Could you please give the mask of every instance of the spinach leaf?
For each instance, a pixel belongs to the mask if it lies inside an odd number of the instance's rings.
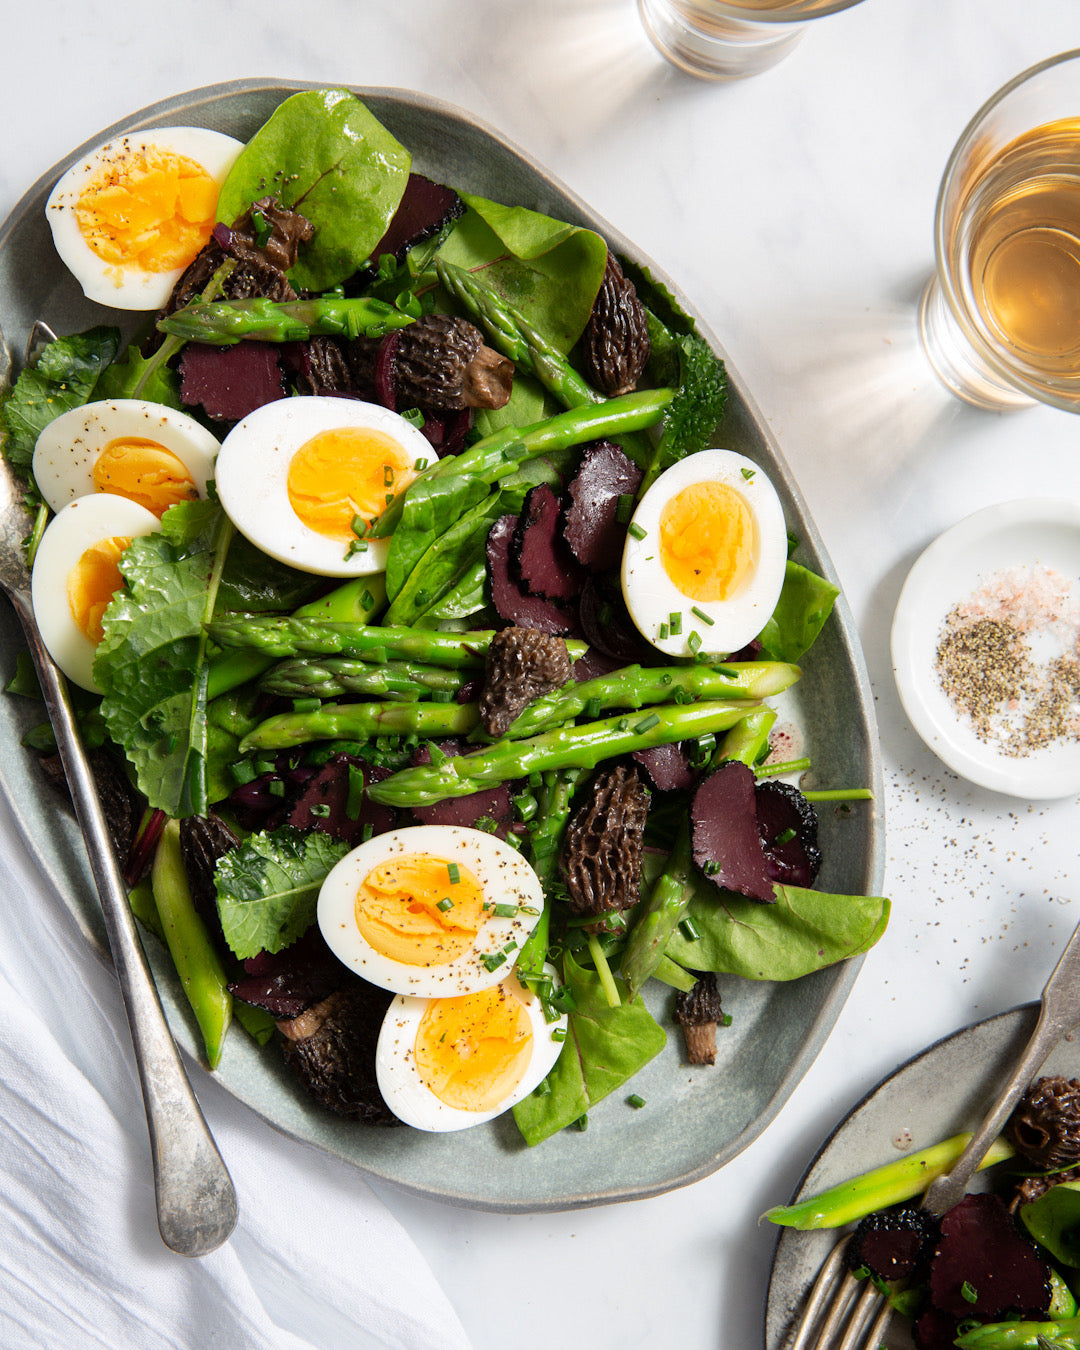
[[[207,742],[206,775],[207,799],[212,804],[224,800],[237,786],[237,779],[231,769],[241,757],[238,748],[241,740],[265,718],[264,698],[258,689],[249,685],[214,698],[207,705]]]
[[[1036,1200],[1021,1207],[1020,1216],[1025,1227],[1035,1241],[1047,1249],[1055,1260],[1068,1267],[1080,1267],[1080,1182],[1064,1182],[1054,1186]]]
[[[238,958],[247,959],[264,950],[274,954],[298,939],[315,920],[318,892],[329,871],[348,850],[348,845],[319,831],[303,832],[287,826],[271,832],[250,836],[218,862],[215,873],[219,912],[227,944]]]
[[[93,673],[103,691],[101,710],[111,737],[123,748],[149,805],[175,818],[207,812],[205,769],[207,751],[205,625],[212,615],[220,571],[234,529],[222,511],[212,502],[178,504],[164,514],[161,533],[135,539],[120,558],[120,569],[128,585],[111,600],[103,619],[104,637],[97,650]]]
[[[788,981],[868,950],[883,935],[891,908],[887,898],[839,895],[777,884],[775,904],[762,904],[731,893],[721,893],[708,882],[698,880],[687,912],[701,936],[690,941],[678,929],[666,947],[666,954],[679,964],[693,969],[732,974],[755,980]]]
[[[23,370],[10,391],[0,403],[0,438],[3,453],[15,469],[21,472],[29,472],[36,440],[41,430],[57,416],[90,400],[104,371],[120,349],[120,334],[117,328],[98,326],[83,333],[57,339],[44,347],[34,365]]]
[[[785,577],[780,597],[773,614],[758,637],[766,658],[793,663],[798,662],[813,643],[830,614],[839,591],[833,584],[809,570],[789,560],[786,565]]]
[[[222,575],[217,598],[217,612],[238,611],[253,613],[295,610],[325,588],[325,579],[292,568],[269,557],[241,535],[237,535],[231,544]]]
[[[405,498],[401,518],[394,530],[387,555],[386,586],[388,599],[393,602],[407,582],[428,548],[466,513],[489,496],[490,487],[483,479],[465,474],[452,473],[433,478],[420,478],[411,485]]]
[[[284,100],[240,154],[223,184],[218,203],[218,219],[230,225],[256,200],[270,193],[285,206],[295,207],[315,226],[314,238],[302,246],[288,277],[297,290],[325,291],[347,279],[368,259],[385,232],[403,195],[412,157],[352,93],[341,88],[303,91]]]
[[[139,398],[166,405],[175,409],[184,410],[179,395],[179,378],[177,372],[161,361],[160,357],[143,358],[137,346],[129,345],[121,357],[106,368],[93,392],[94,399]]]
[[[576,1010],[570,1014],[567,1041],[547,1081],[551,1090],[543,1096],[529,1095],[513,1108],[514,1118],[527,1144],[532,1147],[573,1122],[626,1081],[661,1051],[667,1038],[639,998],[631,1003],[625,985],[618,981],[622,1006],[610,1008],[596,972],[579,966],[568,951],[563,956],[563,975],[574,997]]]

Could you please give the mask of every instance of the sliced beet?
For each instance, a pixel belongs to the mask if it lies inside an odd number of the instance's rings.
[[[619,588],[603,578],[591,575],[584,583],[579,602],[579,617],[582,631],[591,645],[623,664],[656,664],[663,659],[661,653],[645,640],[632,621]]]
[[[579,683],[610,674],[623,667],[626,663],[601,651],[591,645],[572,665],[572,678]]]
[[[200,405],[210,419],[225,421],[238,421],[257,408],[285,397],[285,386],[277,350],[270,342],[242,341],[229,346],[188,343],[180,357],[181,401],[189,406]]]
[[[619,498],[636,494],[642,480],[642,472],[616,443],[598,440],[586,448],[576,475],[567,486],[569,504],[566,510],[564,527],[566,543],[578,561],[593,570],[603,571],[617,566],[621,558],[626,536],[627,522],[618,520]]]
[[[410,248],[434,234],[445,224],[461,216],[465,209],[464,203],[454,190],[417,173],[410,173],[403,195],[383,237],[372,251],[372,257],[377,260],[381,255],[392,254],[397,262],[401,262]]]
[[[817,840],[818,834],[817,816],[813,806],[794,785],[778,781],[764,781],[757,784],[755,793],[759,832],[764,850],[768,874],[773,880],[793,886],[808,887],[812,885],[820,869],[821,855]]]
[[[264,1009],[276,1018],[294,1018],[342,985],[348,973],[326,944],[317,925],[312,925],[299,940],[276,954],[262,953],[244,962],[244,976],[229,985],[230,992],[243,1001]]]
[[[373,766],[344,752],[332,757],[307,781],[282,822],[302,830],[318,829],[334,838],[353,844],[361,842],[365,837],[386,832],[396,825],[396,814],[392,808],[369,801],[366,792],[357,804],[357,792],[352,791],[354,814],[349,816],[350,789],[360,773],[365,786],[389,776],[389,770]]]
[[[486,546],[486,560],[492,603],[500,618],[505,622],[551,634],[566,635],[576,630],[573,612],[554,603],[529,594],[511,574],[511,546],[518,519],[516,515],[508,514],[497,518],[489,533]]]
[[[550,485],[542,482],[531,489],[526,496],[511,543],[511,561],[518,578],[530,594],[550,600],[564,602],[574,600],[579,596],[584,578],[583,570],[568,548],[562,533],[562,504]]]
[[[1000,1198],[992,1194],[969,1194],[941,1218],[941,1235],[932,1256],[929,1274],[930,1299],[935,1308],[954,1317],[994,1321],[1009,1313],[1035,1319],[1046,1314],[1051,1302],[1050,1270]]]
[[[693,860],[717,886],[765,903],[773,903],[775,898],[772,880],[769,875],[758,830],[753,772],[740,761],[731,760],[724,763],[701,783],[694,793],[691,809]]]
[[[693,742],[683,743],[669,743],[633,753],[632,758],[644,768],[654,787],[660,791],[684,790],[692,786],[698,780],[699,774],[690,764],[690,750],[695,746]]]
[[[869,1215],[860,1222],[850,1240],[845,1254],[849,1269],[854,1271],[864,1268],[874,1277],[881,1280],[895,1280],[909,1277],[915,1273],[921,1261],[929,1254],[938,1232],[936,1220],[925,1210],[903,1208],[898,1210],[879,1212]]]
[[[460,453],[474,421],[474,411],[471,407],[437,414],[426,413],[421,429],[422,433],[432,446],[439,458]]]
[[[515,814],[510,785],[504,783],[462,797],[446,799],[428,806],[412,808],[412,815],[419,824],[453,825],[468,828],[482,828],[492,820],[496,827],[492,832],[504,839],[514,822]],[[449,740],[437,744],[442,754],[453,757],[462,754],[467,747],[459,741]],[[431,744],[421,744],[413,754],[413,764],[431,763]]]
[[[912,1325],[913,1338],[918,1350],[955,1350],[955,1342],[962,1319],[943,1312],[933,1307],[927,1307]]]

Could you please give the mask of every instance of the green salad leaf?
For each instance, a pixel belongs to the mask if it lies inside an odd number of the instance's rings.
[[[764,904],[727,892],[721,892],[708,881],[698,879],[687,913],[701,936],[691,941],[678,929],[667,945],[666,954],[679,964],[693,969],[738,975],[752,980],[789,981],[866,951],[878,941],[887,926],[890,904],[884,897],[836,895],[777,883],[775,904]]]
[[[330,870],[348,852],[348,845],[320,831],[302,832],[287,825],[273,832],[251,835],[218,862],[215,874],[219,912],[227,944],[238,958],[247,959],[264,950],[274,954],[299,939],[315,919],[319,888]]]
[[[800,565],[788,560],[781,594],[774,611],[758,638],[767,657],[788,662],[798,662],[816,639],[832,610],[839,591],[835,585]]]
[[[93,392],[93,399],[139,398],[183,410],[179,394],[179,376],[175,370],[163,362],[157,354],[145,359],[135,344],[128,346],[121,356],[105,369]]]
[[[568,951],[563,955],[563,973],[576,1007],[570,1014],[567,1040],[557,1062],[546,1080],[551,1090],[540,1097],[532,1093],[512,1108],[515,1120],[527,1144],[532,1147],[577,1120],[655,1057],[666,1045],[666,1036],[640,999],[631,1002],[624,983],[616,981],[623,1005],[611,1008],[596,972],[580,966]]]
[[[1047,1249],[1056,1260],[1068,1267],[1080,1267],[1080,1182],[1063,1182],[1054,1186],[1034,1201],[1021,1207],[1020,1216],[1024,1226],[1035,1241]]]
[[[14,385],[0,403],[0,439],[4,455],[16,470],[23,473],[29,473],[36,441],[42,429],[59,415],[83,404],[92,397],[105,369],[115,357],[121,346],[119,329],[99,326],[82,333],[57,339],[44,347],[34,364],[23,369]]]
[[[212,615],[221,569],[234,528],[219,507],[209,501],[178,504],[164,514],[161,532],[133,540],[120,559],[120,569],[128,585],[111,600],[103,619],[104,637],[97,650],[93,673],[103,692],[101,710],[111,738],[124,749],[148,804],[175,818],[205,813],[207,806],[205,771],[207,751],[206,700],[206,637],[203,625]]]
[[[384,234],[405,190],[412,157],[354,94],[341,88],[302,91],[284,100],[241,152],[222,187],[218,204],[218,219],[230,225],[255,201],[268,194],[301,212],[316,227],[312,240],[302,245],[289,277],[296,290],[325,291],[347,279],[366,262]]]

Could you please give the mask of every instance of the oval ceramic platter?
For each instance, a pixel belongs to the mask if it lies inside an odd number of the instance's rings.
[[[866,1095],[837,1126],[812,1161],[790,1203],[799,1202],[873,1168],[977,1126],[1034,1030],[1039,1006],[1033,1002],[975,1023],[937,1042],[895,1070]],[[836,1230],[805,1232],[781,1228],[778,1237],[766,1305],[765,1350],[784,1350],[804,1299],[822,1263],[840,1236]],[[1080,1075],[1080,1037],[1074,1032],[1058,1045],[1039,1072],[1074,1077]],[[897,1317],[890,1328],[886,1350],[914,1350],[907,1326]],[[980,1189],[977,1177],[971,1189]]]
[[[667,1048],[634,1080],[633,1090],[648,1100],[648,1110],[631,1110],[618,1092],[591,1113],[588,1132],[566,1131],[531,1151],[524,1146],[510,1117],[449,1136],[367,1128],[329,1116],[304,1098],[286,1076],[272,1048],[260,1051],[238,1030],[231,1035],[217,1076],[233,1093],[281,1130],[348,1160],[369,1174],[412,1192],[462,1205],[507,1212],[574,1208],[657,1194],[708,1175],[744,1149],[777,1113],[827,1038],[857,973],[858,959],[786,985],[725,979],[723,996],[733,1024],[723,1032],[716,1068],[692,1071],[681,1060],[681,1035],[671,1034]],[[870,688],[851,617],[842,601],[811,654],[802,682],[780,711],[814,758],[816,783],[871,786],[877,803],[858,803],[855,810],[822,812],[823,890],[845,893],[880,893],[883,869],[881,773]],[[521,151],[456,108],[408,91],[356,88],[356,92],[411,152],[416,170],[496,200],[527,206],[600,232],[614,249],[635,258],[693,309],[635,247]],[[31,188],[0,232],[0,321],[13,354],[22,353],[36,319],[62,334],[131,319],[88,302],[54,253],[43,210],[54,180],[81,154],[78,149]],[[6,699],[0,707],[0,779],[40,865],[103,956],[103,932],[78,833],[57,811],[18,739],[37,714]],[[246,140],[288,94],[314,85],[246,81],[203,88],[156,104],[94,137],[82,150],[113,136],[155,125],[203,125]],[[780,492],[790,529],[800,538],[800,561],[831,578],[832,568],[787,467],[735,373],[728,367],[731,395],[716,441],[761,462]],[[166,959],[150,937],[148,948],[176,1038],[197,1058],[194,1028]],[[20,640],[13,617],[0,613],[4,677],[10,675]],[[670,1025],[671,1008],[663,990],[653,1010]],[[702,334],[723,354],[702,323]]]

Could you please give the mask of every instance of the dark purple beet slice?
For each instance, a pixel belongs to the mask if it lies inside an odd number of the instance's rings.
[[[286,394],[278,353],[273,344],[253,341],[242,341],[230,346],[221,347],[192,343],[185,347],[180,359],[181,385],[181,401],[188,405],[200,405],[212,420],[237,421],[261,406],[279,400]]]
[[[455,825],[460,827],[479,828],[478,822],[494,821],[497,827],[493,832],[504,838],[512,825],[515,817],[510,785],[501,784],[463,797],[446,799],[428,806],[412,808],[412,814],[419,824]],[[439,748],[445,755],[454,756],[462,754],[467,748],[460,742],[450,740],[439,743]],[[424,744],[414,751],[413,764],[431,763],[430,745]]]
[[[374,365],[374,384],[376,396],[379,402],[392,411],[397,411],[397,376],[394,356],[399,340],[399,330],[394,330],[385,336],[379,346]]]
[[[572,665],[572,678],[579,683],[610,674],[623,667],[626,663],[601,651],[591,645]]]
[[[456,192],[419,174],[410,173],[404,193],[382,239],[371,252],[374,260],[385,254],[392,254],[399,263],[411,247],[434,234],[446,223],[462,215],[465,209],[464,204]]]
[[[919,1350],[955,1350],[955,1341],[958,1334],[961,1320],[930,1306],[924,1310],[912,1326],[913,1338]]]
[[[693,796],[691,810],[693,858],[695,862],[717,886],[765,903],[773,903],[775,899],[772,881],[768,874],[758,830],[753,772],[738,760],[724,763],[700,784]]]
[[[551,634],[570,635],[576,628],[573,614],[553,602],[529,595],[510,573],[511,546],[518,519],[517,515],[507,514],[497,519],[489,532],[486,548],[487,571],[493,605],[500,618],[509,623]]]
[[[565,538],[571,552],[584,565],[597,572],[616,567],[621,558],[626,535],[626,523],[618,520],[619,497],[636,494],[641,482],[642,472],[624,453],[620,447],[609,441],[597,441],[587,448],[577,473],[567,488],[570,503],[565,513]]]
[[[229,985],[230,991],[243,1001],[262,1008],[276,1018],[292,1018],[326,997],[345,982],[348,974],[326,944],[317,925],[312,925],[296,943],[273,955],[264,952],[244,962],[244,976]]]
[[[471,407],[437,414],[427,412],[421,430],[440,458],[459,453],[463,447],[467,436],[473,425],[474,411]]]
[[[570,552],[562,536],[561,502],[549,484],[541,483],[528,491],[511,544],[511,564],[518,578],[531,595],[554,601],[566,602],[578,598],[584,577],[582,569]]]
[[[794,785],[777,781],[758,782],[755,793],[759,829],[768,873],[773,880],[793,886],[808,887],[815,881],[821,864],[821,855],[817,840],[818,826],[816,813],[812,805]]]
[[[929,1277],[930,1300],[937,1309],[954,1317],[993,1321],[1011,1312],[1031,1319],[1045,1314],[1051,1302],[1050,1270],[1000,1198],[991,1194],[969,1194],[941,1218],[941,1234],[931,1261]]]
[[[582,631],[588,641],[602,652],[624,664],[656,664],[663,660],[662,654],[644,639],[631,619],[620,590],[602,578],[591,576],[584,582],[579,603],[579,617]]]
[[[357,772],[362,774],[365,786],[389,776],[389,770],[373,766],[345,753],[333,755],[306,783],[282,822],[301,830],[317,829],[350,844],[359,843],[367,836],[385,832],[395,827],[396,815],[393,809],[370,801],[365,794],[353,818],[348,813],[350,786]]]
[[[849,1269],[856,1271],[864,1267],[876,1279],[893,1280],[909,1277],[915,1273],[922,1259],[929,1254],[938,1233],[937,1221],[925,1210],[904,1208],[874,1213],[861,1220],[849,1242],[845,1255]]]
[[[691,767],[689,755],[683,743],[669,743],[633,753],[632,758],[644,768],[654,787],[660,791],[682,790],[691,787],[697,780],[700,774]],[[694,742],[689,742],[688,746],[693,747]]]

